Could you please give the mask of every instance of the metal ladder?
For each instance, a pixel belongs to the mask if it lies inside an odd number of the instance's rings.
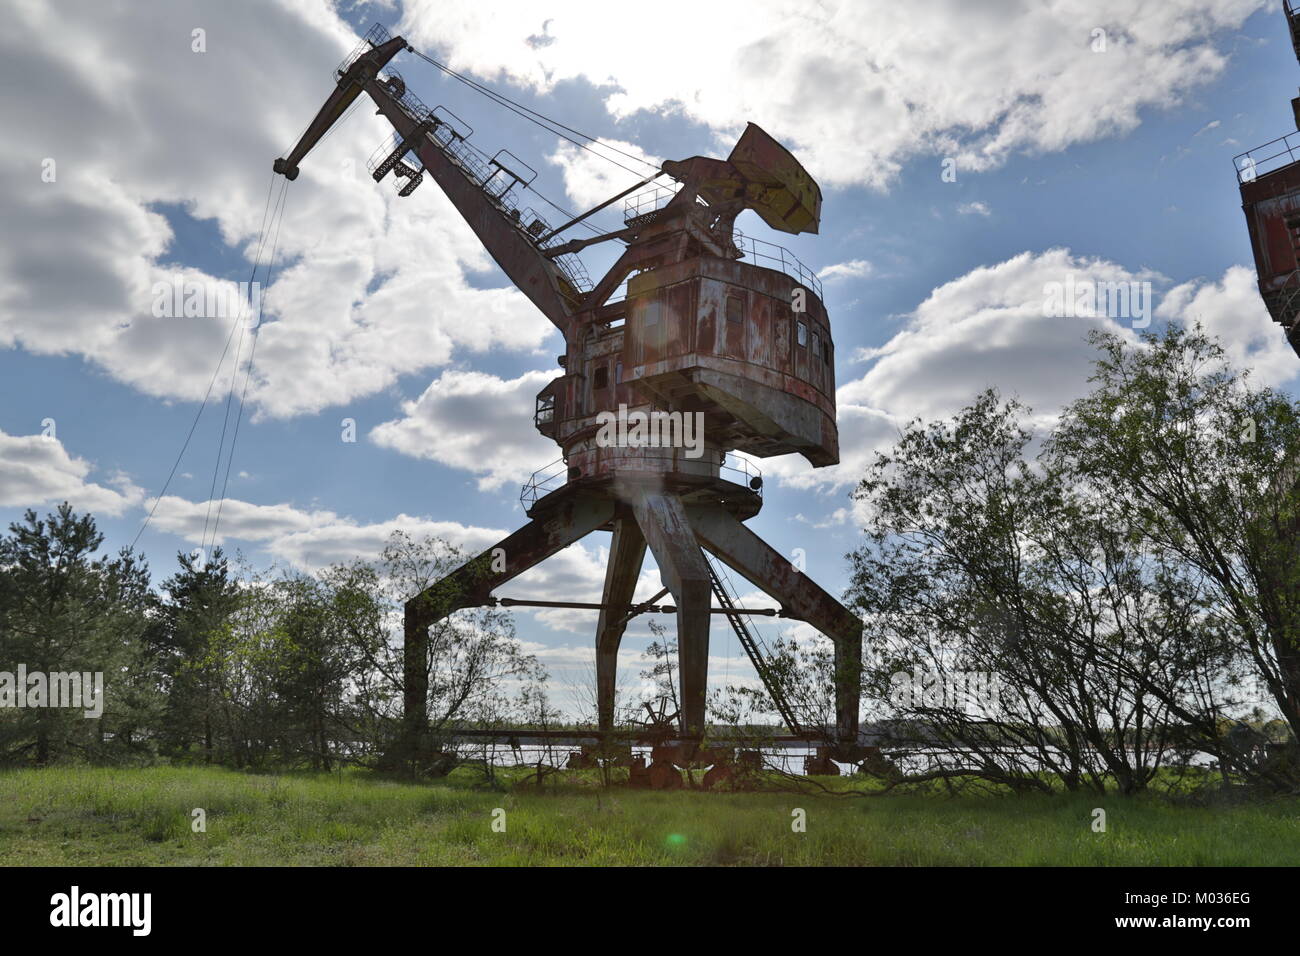
[[[738,638],[774,703],[781,717],[794,734],[802,734],[802,729],[779,681],[773,672],[757,641],[750,631],[745,616],[737,611],[736,605],[719,578],[711,560],[706,556],[706,564],[708,568],[713,592]]]

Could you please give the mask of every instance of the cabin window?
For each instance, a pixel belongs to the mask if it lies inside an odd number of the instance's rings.
[[[738,323],[742,322],[744,310],[744,303],[742,297],[738,295],[728,295],[726,301],[726,320],[729,322]]]
[[[537,397],[535,416],[535,423],[538,425],[548,424],[553,422],[555,409],[555,399],[553,395],[549,394],[542,394]]]
[[[823,364],[829,367],[831,364],[830,352],[831,352],[829,340],[823,340],[821,348]]]
[[[615,385],[623,383],[623,364],[619,361],[615,366]]]
[[[802,321],[797,321],[796,326],[796,339],[798,347],[807,347],[808,327],[806,323]]]
[[[819,332],[814,331],[812,334],[812,354],[815,358],[819,356],[821,343]]]
[[[593,387],[596,389],[605,389],[608,385],[608,367],[603,365],[595,369],[593,379]]]

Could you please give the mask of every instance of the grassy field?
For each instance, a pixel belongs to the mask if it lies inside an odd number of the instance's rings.
[[[1300,800],[1213,808],[1171,806],[1155,798],[1021,797],[966,799],[921,796],[870,798],[760,793],[656,792],[600,789],[591,778],[576,774],[542,792],[517,787],[506,793],[477,788],[472,774],[459,770],[443,783],[394,783],[362,773],[254,775],[224,769],[162,768],[118,770],[74,768],[0,772],[0,865],[817,865],[1300,865]],[[1107,833],[1092,832],[1093,807],[1107,810]],[[206,833],[191,831],[192,809],[206,810]],[[806,833],[792,832],[795,808],[806,812]],[[504,810],[505,833],[492,829],[496,809]]]

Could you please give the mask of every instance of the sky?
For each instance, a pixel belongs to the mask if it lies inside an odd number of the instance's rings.
[[[841,464],[815,470],[797,455],[761,460],[766,504],[750,526],[834,594],[847,585],[845,557],[862,539],[850,492],[870,461],[911,419],[949,416],[989,385],[1028,403],[1041,426],[1085,390],[1091,359],[1086,333],[1201,321],[1260,382],[1295,392],[1300,365],[1259,301],[1232,156],[1290,131],[1299,70],[1278,3],[1258,0],[968,0],[658,4],[428,0],[358,3],[294,0],[5,0],[0,58],[0,526],[67,501],[95,515],[110,551],[137,540],[159,582],[176,569],[176,555],[216,542],[257,566],[306,571],[377,554],[392,531],[439,536],[477,552],[524,523],[519,486],[560,453],[531,426],[534,395],[559,372],[560,335],[503,276],[432,180],[406,199],[366,174],[365,161],[392,131],[371,109],[358,108],[303,162],[301,177],[286,188],[278,233],[263,237],[264,212],[283,182],[269,172],[332,90],[332,71],[374,21],[451,67],[556,120],[652,161],[727,154],[748,121],[785,143],[823,187],[819,235],[774,235],[750,212],[736,222],[746,234],[784,245],[821,278],[835,336]],[[537,170],[536,191],[571,211],[586,209],[639,178],[557,139],[405,52],[392,63],[425,104],[446,106],[473,128],[471,142],[490,154],[505,147]],[[516,611],[517,635],[551,672],[558,704],[573,709],[591,678],[595,612]],[[598,601],[609,535],[598,532],[499,591],[503,597]],[[224,316],[157,315],[157,288],[190,281],[224,289],[248,279],[262,243],[262,324],[252,331]],[[1150,315],[1050,314],[1044,289],[1063,282],[1150,282]],[[737,640],[714,628],[710,684],[754,681]],[[650,633],[640,617],[624,638],[620,671],[633,695]],[[636,597],[647,598],[661,587],[649,555]],[[801,625],[758,618],[766,640]],[[772,604],[737,580],[744,604]],[[609,262],[597,253],[585,259],[593,275]],[[595,221],[615,228],[618,206]]]

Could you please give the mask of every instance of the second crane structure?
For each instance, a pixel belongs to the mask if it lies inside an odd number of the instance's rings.
[[[616,656],[628,620],[647,607],[632,602],[647,547],[676,603],[682,738],[687,745],[703,736],[712,596],[720,590],[704,549],[779,602],[782,616],[806,622],[830,638],[835,646],[835,727],[823,729],[843,759],[853,759],[858,741],[862,622],[743,524],[761,508],[761,476],[727,467],[727,453],[736,450],[762,457],[799,452],[817,467],[838,463],[832,331],[815,276],[777,246],[768,257],[734,228],[737,214],[751,208],[768,226],[787,233],[818,232],[821,190],[791,153],[751,123],[726,160],[702,157],[666,162],[655,176],[556,228],[514,200],[536,174],[504,149],[489,159],[468,145],[469,128],[445,108],[427,109],[387,63],[409,44],[376,26],[336,73],[337,86],[295,147],[273,168],[293,180],[303,158],[363,91],[395,129],[394,138],[370,162],[373,177],[398,176],[401,195],[409,195],[428,175],[440,186],[507,276],[564,335],[563,372],[537,396],[535,425],[563,449],[564,471],[526,487],[527,524],[409,602],[405,609],[405,716],[412,746],[418,749],[427,724],[426,647],[430,625],[460,608],[494,603],[493,590],[595,530],[612,533],[596,638],[599,730],[613,730]],[[637,441],[610,441],[601,426],[613,413],[693,416],[704,425],[699,447],[656,447]],[[665,173],[681,186],[676,192],[660,188],[628,201],[622,229],[566,242],[558,234]],[[587,246],[614,240],[626,247],[606,274],[592,284],[574,254]],[[745,645],[789,724],[795,721],[759,655]],[[724,598],[722,610],[734,624],[738,610]],[[612,299],[626,281],[626,297]]]

